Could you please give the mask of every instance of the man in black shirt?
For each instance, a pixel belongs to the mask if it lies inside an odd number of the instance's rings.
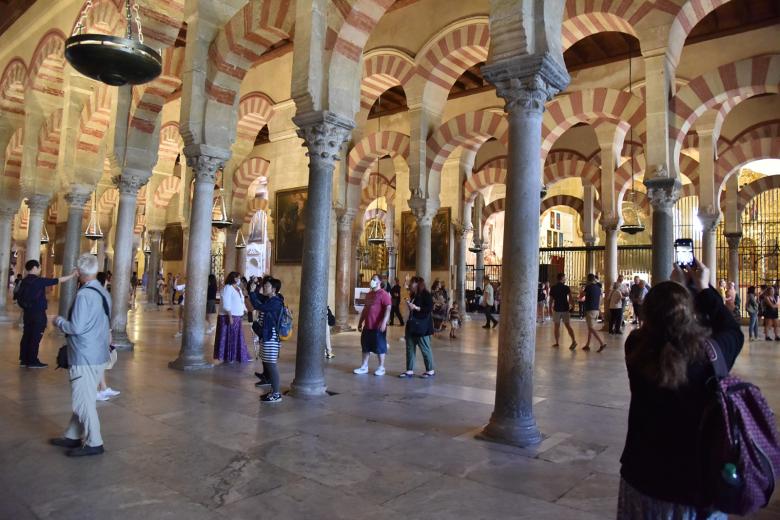
[[[40,263],[36,260],[30,260],[24,265],[28,275],[21,281],[16,297],[17,302],[23,311],[23,332],[20,344],[20,367],[43,368],[49,366],[38,359],[39,345],[47,324],[47,302],[45,288],[67,281],[75,277],[79,273],[75,268],[71,274],[58,278],[46,278],[40,277]]]
[[[597,280],[595,275],[591,273],[587,277],[587,284],[585,287],[585,300],[584,305],[585,317],[588,330],[588,335],[586,343],[582,350],[589,351],[589,347],[591,336],[594,336],[599,343],[598,353],[600,352],[607,346],[597,332],[595,327],[598,319],[600,302],[602,294],[602,286]]]
[[[575,339],[573,330],[570,324],[570,311],[572,304],[571,290],[566,283],[566,277],[565,273],[559,273],[557,277],[558,282],[550,289],[550,293],[551,301],[550,300],[551,313],[553,317],[555,342],[553,347],[559,347],[560,323],[563,322],[568,332],[572,342],[570,348],[572,350],[576,349],[577,343]]]
[[[389,325],[394,325],[394,320],[396,316],[397,316],[401,326],[404,326],[404,322],[402,316],[400,312],[401,292],[401,287],[398,278],[395,278],[395,283],[389,291],[391,298],[391,309],[390,320]]]

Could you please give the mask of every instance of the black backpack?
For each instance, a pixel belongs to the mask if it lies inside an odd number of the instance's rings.
[[[22,310],[27,311],[33,308],[35,301],[34,295],[32,293],[32,288],[25,278],[24,280],[23,278],[14,294],[17,303]]]

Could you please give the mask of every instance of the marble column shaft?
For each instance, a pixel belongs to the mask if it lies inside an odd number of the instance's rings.
[[[147,277],[147,301],[149,304],[156,305],[157,301],[157,276],[160,270],[161,244],[161,237],[162,233],[159,231],[150,231],[149,234],[150,250],[150,267],[148,270],[149,275]]]
[[[235,270],[243,275],[246,273],[247,251],[246,247],[238,249],[234,248],[236,252],[236,262],[234,266]]]
[[[509,63],[501,62],[484,66],[482,70],[487,80],[496,85],[497,94],[505,100],[509,126],[508,165],[504,235],[504,258],[501,281],[503,299],[499,330],[495,406],[489,422],[480,434],[481,438],[518,446],[529,446],[541,442],[541,436],[533,414],[533,379],[536,338],[536,302],[539,262],[539,216],[540,212],[539,177],[542,167],[540,156],[544,104],[568,84],[569,78],[564,68],[548,55],[512,59]]]
[[[205,322],[208,276],[210,272],[211,236],[211,223],[214,191],[217,171],[224,163],[225,158],[205,155],[193,155],[187,157],[188,165],[193,168],[194,186],[189,222],[189,237],[187,255],[186,286],[186,295],[184,308],[182,344],[178,358],[168,364],[170,368],[182,370],[195,370],[213,367],[205,358],[206,327]]]
[[[604,287],[605,291],[611,290],[613,283],[617,281],[618,273],[618,232],[617,223],[612,222],[603,224],[603,228],[605,235],[605,247],[603,259],[604,264],[603,268],[604,272]]]
[[[137,196],[140,189],[148,180],[149,176],[142,173],[136,174],[126,172],[113,180],[119,191],[119,198],[115,228],[114,257],[112,276],[112,316],[111,320],[112,336],[112,345],[121,350],[132,350],[134,346],[127,333],[127,315],[129,308],[129,296],[133,265],[133,241]]]
[[[349,315],[352,281],[350,275],[350,269],[354,256],[352,244],[352,229],[356,212],[353,208],[337,211],[337,248],[336,271],[335,312],[336,324],[333,328],[335,332],[340,332],[354,330],[349,324]]]
[[[297,397],[317,397],[327,395],[324,371],[324,352],[327,330],[327,307],[328,287],[323,281],[329,280],[330,219],[332,206],[333,172],[340,148],[348,138],[353,127],[353,123],[333,113],[320,112],[296,116],[293,120],[298,127],[298,133],[308,151],[309,163],[308,196],[305,212],[305,222],[301,276],[300,307],[298,321],[295,376],[290,388],[290,394]]]
[[[726,237],[728,245],[728,282],[735,282],[739,288],[739,247],[742,237],[742,233],[726,233]]]
[[[8,282],[9,278],[11,247],[11,241],[13,221],[17,209],[11,208],[0,208],[0,321],[7,317]]]
[[[716,233],[716,229],[720,219],[720,214],[715,214],[699,213],[699,219],[702,225],[702,263],[710,269],[710,282],[714,287],[716,284],[717,264]]]
[[[595,274],[595,251],[591,248],[595,248],[595,240],[585,240],[585,246],[588,248],[585,253],[586,274]]]
[[[460,314],[462,318],[466,316],[466,253],[468,246],[468,240],[467,236],[469,229],[463,228],[457,236],[458,237],[457,258],[456,287],[455,286],[456,296],[456,300],[460,310]]]
[[[655,285],[663,281],[668,280],[672,270],[674,259],[674,245],[673,211],[675,202],[679,199],[681,185],[679,180],[670,177],[659,176],[643,181],[647,188],[647,193],[652,209],[652,257],[651,284]]]
[[[83,233],[82,222],[85,207],[89,201],[93,187],[76,186],[64,197],[68,203],[68,215],[62,260],[62,275],[68,275],[76,266],[76,262],[80,253],[80,246]],[[74,278],[60,285],[59,308],[59,315],[67,317],[77,289],[77,280]]]
[[[46,195],[33,195],[27,199],[26,203],[29,209],[28,228],[28,234],[26,244],[26,253],[25,260],[36,260],[40,261],[40,255],[41,245],[40,240],[42,232],[44,216],[49,203],[50,197]]]
[[[231,271],[237,271],[244,275],[244,268],[238,268],[237,259],[236,239],[238,230],[240,229],[240,226],[232,225],[225,230],[225,242],[223,260],[223,269],[226,277]]]

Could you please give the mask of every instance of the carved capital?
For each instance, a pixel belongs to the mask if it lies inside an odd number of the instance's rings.
[[[26,203],[29,209],[31,214],[43,214],[46,210],[49,204],[50,197],[47,195],[33,195],[27,198]]]
[[[112,178],[112,181],[117,188],[121,196],[129,196],[136,197],[139,191],[148,181],[148,177],[144,177],[125,173],[126,174],[119,175]]]
[[[320,112],[293,117],[293,120],[298,127],[297,132],[298,137],[302,139],[307,150],[307,156],[312,160],[321,160],[331,164],[338,159],[342,144],[348,139],[354,127],[354,123],[333,113],[327,112]]]
[[[488,81],[496,86],[497,95],[505,100],[506,104],[505,110],[510,113],[518,110],[524,113],[541,114],[544,110],[544,104],[561,91],[569,84],[570,78],[565,68],[548,53],[514,58],[490,63],[482,67],[483,74]]]
[[[726,233],[724,235],[727,241],[729,249],[738,249],[741,242],[742,237],[742,233]]]
[[[93,188],[81,185],[73,185],[69,193],[65,195],[64,199],[68,202],[69,208],[76,209],[84,209],[88,203],[92,194]]]
[[[431,226],[439,207],[439,201],[432,199],[418,196],[413,193],[413,196],[409,199],[408,203],[411,211],[416,218],[418,226]]]
[[[348,209],[340,209],[336,210],[337,220],[337,231],[340,233],[347,233],[351,232],[355,217],[358,212],[354,209],[350,208]]]
[[[197,155],[187,156],[187,165],[193,169],[193,179],[197,182],[203,182],[216,183],[218,170],[223,167],[226,159],[223,157],[201,154]]]
[[[716,212],[712,206],[704,209],[705,210],[700,209],[698,213],[698,218],[702,225],[702,229],[704,233],[714,232],[716,228],[720,221],[720,212]]]
[[[681,183],[676,179],[668,177],[659,176],[647,179],[643,182],[647,188],[647,196],[654,211],[671,212],[677,200],[679,200],[681,191]],[[659,172],[666,171],[662,167]]]

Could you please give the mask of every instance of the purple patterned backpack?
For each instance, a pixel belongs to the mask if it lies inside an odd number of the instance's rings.
[[[717,510],[730,514],[746,515],[766,506],[773,494],[777,473],[780,469],[780,443],[774,414],[757,386],[731,375],[718,345],[712,341],[707,341],[707,353],[715,372],[716,387],[712,405],[705,411],[699,432],[703,470],[703,492],[705,501]]]

